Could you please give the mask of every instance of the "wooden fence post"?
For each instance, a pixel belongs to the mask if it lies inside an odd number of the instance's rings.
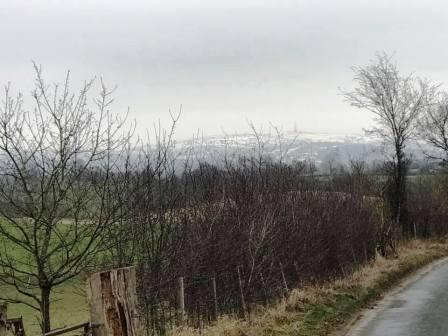
[[[218,304],[217,293],[216,278],[214,275],[211,279],[212,289],[214,309],[214,318],[217,319],[218,317]]]
[[[299,280],[301,279],[301,275],[299,271],[299,268],[296,261],[293,262],[295,263],[293,263],[297,278]]]
[[[264,305],[267,306],[268,302],[268,295],[266,287],[266,285],[262,272],[259,273],[262,287],[263,291],[264,299]]]
[[[89,277],[87,288],[90,311],[91,323],[99,326],[91,331],[94,336],[136,336],[138,332],[138,320],[137,309],[136,288],[135,269],[132,267],[129,267],[96,273]]]
[[[285,292],[285,297],[287,297],[289,292],[289,290],[286,279],[281,261],[279,263],[282,279],[283,284]]]
[[[185,319],[185,303],[184,278],[179,276],[178,281],[177,304],[178,314],[179,323],[184,323]]]
[[[238,281],[239,290],[241,305],[242,314],[243,318],[246,318],[246,307],[244,295],[242,280],[241,275],[240,268],[238,265],[237,269]]]

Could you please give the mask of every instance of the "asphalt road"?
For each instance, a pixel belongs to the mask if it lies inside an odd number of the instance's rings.
[[[417,276],[380,302],[377,307],[366,313],[365,317],[359,321],[348,335],[353,336],[448,336],[448,263],[446,260],[439,263],[427,270],[422,272]]]

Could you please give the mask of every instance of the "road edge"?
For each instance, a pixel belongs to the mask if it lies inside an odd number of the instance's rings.
[[[386,308],[392,297],[422,278],[435,269],[442,266],[448,262],[448,255],[427,264],[407,275],[401,280],[383,293],[379,299],[372,303],[370,307],[364,308],[355,314],[356,315],[342,327],[330,334],[332,336],[357,336],[356,333],[364,327],[381,312]]]

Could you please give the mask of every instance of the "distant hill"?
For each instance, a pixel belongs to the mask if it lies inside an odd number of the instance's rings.
[[[362,135],[352,134],[319,133],[303,132],[288,132],[279,137],[273,134],[265,134],[256,136],[255,134],[237,134],[222,136],[209,136],[198,139],[178,142],[175,150],[193,150],[196,157],[204,161],[218,164],[226,154],[230,157],[238,154],[249,155],[256,155],[259,151],[275,160],[281,159],[288,163],[307,160],[313,161],[320,168],[327,164],[338,165],[346,165],[351,160],[364,160],[369,163],[384,161],[384,154],[386,150],[380,141]],[[433,153],[432,148],[424,143],[414,142],[406,149],[415,164],[426,160],[426,153]],[[181,154],[180,158],[186,158],[186,154]]]

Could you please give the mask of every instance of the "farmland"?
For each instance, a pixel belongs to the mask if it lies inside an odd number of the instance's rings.
[[[85,322],[89,320],[88,308],[86,298],[84,281],[80,280],[74,280],[55,289],[53,297],[53,303],[51,309],[52,322],[55,329],[79,323]],[[8,317],[23,317],[25,329],[28,335],[38,335],[41,330],[39,323],[39,312],[31,308],[21,304],[8,304]],[[13,290],[1,286],[0,291]]]

